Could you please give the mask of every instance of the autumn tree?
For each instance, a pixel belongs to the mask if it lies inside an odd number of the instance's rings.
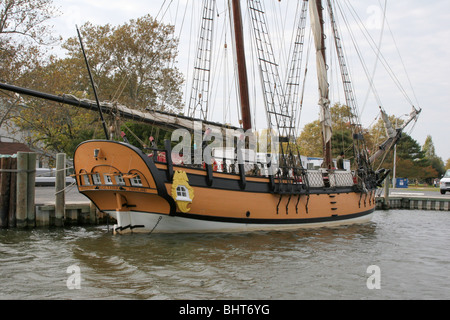
[[[297,141],[300,149],[300,154],[312,157],[323,157],[323,146],[321,133],[320,122],[321,121],[317,120],[312,122],[305,125]]]
[[[0,0],[0,79],[5,82],[16,82],[24,72],[33,68],[43,57],[43,45],[48,45],[55,44],[60,38],[53,36],[51,25],[47,24],[49,20],[58,15],[58,11],[53,5],[51,0]]]
[[[97,120],[99,116],[95,113],[71,106],[59,104],[49,101],[36,98],[24,97],[25,99],[21,105],[20,112],[13,118],[18,130],[29,132],[26,138],[28,144],[39,147],[48,151],[61,152],[65,152],[71,155],[78,144],[84,140],[96,137],[100,137],[101,130]],[[57,94],[71,94],[80,98],[86,98],[85,85],[84,79],[81,75],[76,63],[71,59],[60,59],[52,58],[47,65],[36,67],[33,71],[28,73],[28,78],[29,86],[35,90]]]
[[[439,162],[440,158],[436,157],[431,137],[428,138],[423,148],[409,135],[404,132],[397,145],[396,172],[396,176],[430,182],[440,173]],[[337,104],[330,108],[333,124],[333,135],[332,142],[333,156],[337,157],[339,151],[345,151],[346,158],[351,158],[353,155],[353,142],[352,131],[350,126],[352,114],[350,110],[347,106]],[[305,155],[317,157],[322,157],[322,141],[320,123],[318,119],[316,121],[309,123],[305,126],[297,142],[300,147],[301,153]],[[382,143],[388,139],[383,119],[379,119],[370,129],[362,128],[367,148],[372,155]],[[375,168],[382,167],[388,169],[392,169],[394,164],[394,152],[387,152],[384,156],[379,159],[373,164]],[[389,119],[394,127],[400,127],[405,121],[390,115]]]
[[[87,22],[81,29],[83,40],[98,87],[99,95],[105,100],[113,100],[132,108],[143,110],[147,108],[168,111],[180,111],[182,107],[182,97],[180,89],[184,79],[174,64],[175,59],[177,55],[178,41],[174,36],[174,27],[157,21],[149,15],[143,17],[115,27],[108,24],[104,26],[94,26]],[[70,38],[63,46],[68,52],[69,57],[79,62],[80,66],[85,66],[80,49],[78,38]]]
[[[99,96],[101,101],[107,100],[133,108],[143,110],[147,108],[161,110],[178,110],[182,107],[180,87],[182,83],[181,75],[173,64],[177,51],[177,41],[173,36],[173,27],[159,23],[149,15],[114,28],[112,25],[94,26],[87,22],[81,29],[82,38]],[[42,142],[50,150],[72,154],[78,143],[86,139],[95,138],[104,138],[97,113],[83,110],[72,106],[65,106],[37,99],[27,99],[27,105],[16,119],[19,128],[29,130],[31,143]],[[42,65],[27,74],[30,87],[36,90],[56,94],[70,94],[80,98],[94,99],[92,88],[78,39],[74,37],[68,40],[63,46],[69,51],[66,58],[51,58],[46,65]],[[116,132],[120,134],[120,119],[112,115],[104,114],[109,126],[115,124]]]
[[[0,0],[0,81],[17,85],[27,86],[28,82],[24,75],[43,63],[46,54],[46,50],[49,46],[57,43],[61,39],[58,37],[54,37],[52,31],[52,26],[48,23],[51,19],[59,14],[57,10],[53,5],[51,0]],[[19,107],[23,102],[20,97],[10,92],[4,91],[0,91],[0,127],[7,130],[11,124],[10,119],[20,113]]]
[[[352,117],[351,109],[348,106],[336,104],[330,108],[333,126],[332,151],[334,157],[337,157],[342,150],[346,155],[346,157],[353,157],[353,143],[350,117]],[[320,122],[321,121],[317,120],[310,123],[306,124],[297,142],[300,148],[301,154],[314,157],[323,157],[323,147]]]

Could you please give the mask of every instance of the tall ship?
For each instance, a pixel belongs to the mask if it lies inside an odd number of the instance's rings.
[[[159,146],[150,141],[145,147],[134,146],[125,139],[121,141],[111,140],[104,122],[105,139],[85,141],[78,146],[74,155],[74,170],[78,190],[92,201],[99,210],[115,218],[114,233],[131,233],[226,232],[268,230],[280,230],[343,225],[369,222],[375,210],[376,192],[390,171],[374,167],[374,162],[398,142],[404,128],[418,117],[420,110],[413,107],[408,119],[398,128],[393,127],[383,109],[379,108],[386,123],[388,138],[375,153],[369,154],[358,114],[355,94],[335,17],[334,2],[330,0],[298,1],[299,13],[292,43],[288,71],[282,75],[273,50],[264,7],[260,0],[229,0],[228,9],[231,24],[240,112],[239,124],[234,126],[208,120],[209,75],[213,64],[211,60],[211,40],[207,37],[212,33],[216,8],[216,0],[204,0],[199,44],[194,69],[195,82],[186,114],[179,115],[154,110],[142,112],[123,106],[77,99],[73,97],[44,94],[3,84],[1,88],[103,112],[113,110],[116,115],[128,119],[137,119],[152,125],[162,125],[173,129],[172,139]],[[331,147],[333,136],[330,109],[329,82],[326,47],[325,20],[329,23],[334,50],[338,63],[346,105],[352,110],[349,125],[353,139],[351,168],[342,167],[341,160],[333,159]],[[304,95],[317,95],[323,148],[323,154],[319,166],[310,165],[307,158],[299,153],[297,119]],[[243,23],[244,2],[249,18],[255,59],[261,82],[261,99],[265,102],[251,107],[245,46],[250,42],[244,39]],[[307,92],[302,91],[302,58],[306,47],[305,32],[309,20],[316,63],[317,91]],[[252,111],[266,114],[267,126],[263,138],[253,129]]]

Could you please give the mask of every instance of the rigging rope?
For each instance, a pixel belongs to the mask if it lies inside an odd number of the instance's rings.
[[[350,12],[359,26],[371,49],[377,56],[377,52],[379,52],[379,61],[381,62],[389,76],[390,76],[394,83],[407,101],[412,105],[415,105],[409,97],[406,91],[385,57],[382,53],[378,50],[377,45],[373,38],[370,34],[353,6],[347,1],[343,3],[345,3],[349,9]],[[354,37],[352,37],[354,45],[356,46],[356,41],[355,43]],[[386,24],[390,30],[388,22],[386,18]],[[393,36],[392,31],[391,33],[391,34],[395,44],[395,40]],[[370,82],[370,78],[367,73],[366,75]],[[348,29],[350,33],[350,28],[348,28]],[[357,51],[360,52],[360,50]]]
[[[388,0],[385,0],[383,12],[383,19],[381,27],[380,36],[377,48],[377,52],[375,61],[370,80],[370,84],[372,84],[375,77],[375,75],[377,67],[380,57],[382,40],[383,40],[384,31],[386,19],[387,1]],[[367,103],[371,88],[369,87],[367,91],[365,99],[362,107],[362,111],[361,112],[363,113]],[[380,5],[381,7],[381,2]]]

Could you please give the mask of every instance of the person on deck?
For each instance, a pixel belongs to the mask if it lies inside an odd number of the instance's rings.
[[[344,152],[341,152],[337,159],[337,169],[340,170],[344,170]]]

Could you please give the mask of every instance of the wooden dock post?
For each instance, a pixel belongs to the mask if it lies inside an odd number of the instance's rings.
[[[89,218],[90,223],[94,225],[95,224],[97,223],[97,209],[95,205],[94,205],[92,201],[90,201],[90,205]]]
[[[66,158],[66,154],[58,153],[56,159],[56,168],[55,191],[55,196],[56,194],[55,203],[55,226],[60,227],[64,225],[65,209],[65,195],[66,173],[66,168],[65,164]]]
[[[18,173],[14,172],[17,168],[17,158],[11,158],[10,168],[12,171],[10,177],[10,187],[9,204],[9,208],[8,227],[11,228],[15,228],[16,226],[16,204],[17,178],[17,174]]]
[[[17,170],[16,203],[16,226],[19,228],[27,228],[27,193],[28,185],[27,187],[28,173],[28,153],[22,152],[17,152]]]
[[[36,171],[36,153],[28,153],[28,161],[27,184],[27,219],[28,227],[34,227],[36,218],[35,205],[35,193]]]
[[[383,208],[384,210],[388,210],[390,207],[389,193],[390,181],[390,175],[387,175],[384,182],[384,201]]]
[[[8,171],[11,170],[11,158],[7,157],[3,157],[0,161],[1,170],[0,175],[0,228],[7,228],[8,224],[9,209],[10,191],[10,179],[11,173]]]

